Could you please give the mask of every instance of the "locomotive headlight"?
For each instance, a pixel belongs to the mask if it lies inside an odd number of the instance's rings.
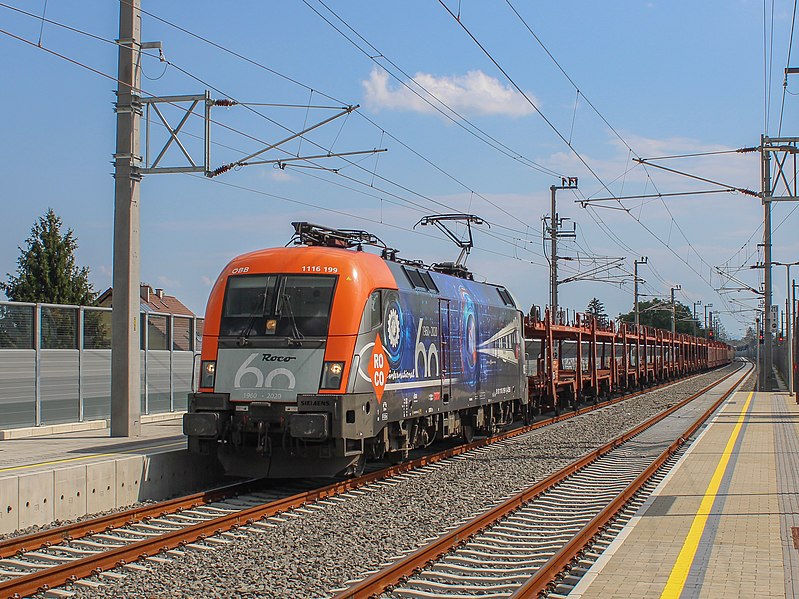
[[[340,363],[336,362],[334,363],[329,363],[329,370],[330,374],[335,375],[340,375],[343,370],[343,363]]]
[[[201,361],[201,368],[200,387],[209,388],[213,388],[215,380],[216,361]]]
[[[325,362],[323,366],[322,379],[320,387],[322,389],[339,389],[341,385],[344,366],[344,362]]]

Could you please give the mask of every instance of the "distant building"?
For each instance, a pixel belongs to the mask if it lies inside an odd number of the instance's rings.
[[[166,315],[173,315],[173,337],[176,350],[186,350],[193,349],[191,339],[196,337],[198,346],[201,335],[201,321],[197,323],[197,330],[193,330],[195,314],[179,300],[174,296],[165,294],[163,289],[155,289],[143,283],[140,287],[140,309],[143,314],[142,319],[147,318],[147,327],[142,326],[142,348],[156,350],[161,349],[165,350],[169,349],[169,319]],[[109,288],[98,296],[96,304],[102,307],[112,307],[113,288]],[[145,333],[148,337],[145,344]]]

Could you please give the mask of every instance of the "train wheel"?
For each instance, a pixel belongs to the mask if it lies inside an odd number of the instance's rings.
[[[364,454],[361,454],[358,459],[351,467],[351,472],[350,477],[355,478],[362,476],[364,470],[366,459]]]
[[[384,458],[387,461],[392,465],[397,465],[403,463],[407,458],[407,453],[401,449],[396,451],[390,451],[385,453]]]
[[[523,424],[527,425],[531,424],[534,418],[532,412],[533,409],[530,404],[525,404],[527,405],[522,405],[522,414]]]
[[[370,444],[370,457],[376,460],[380,460],[384,459],[386,452],[386,447],[385,443],[381,440],[376,440]]]
[[[462,432],[463,438],[466,443],[472,443],[474,439],[474,429],[473,425],[469,424],[464,424],[462,427]]]

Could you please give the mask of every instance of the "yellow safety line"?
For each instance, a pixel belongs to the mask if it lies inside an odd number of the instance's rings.
[[[714,472],[678,557],[673,567],[667,583],[661,595],[661,599],[678,599],[682,592],[695,556],[712,507],[731,457],[732,452],[738,437],[754,393],[751,391],[739,415],[735,426]]]
[[[155,449],[160,449],[180,445],[185,445],[185,441],[177,441],[169,443],[132,448],[113,453],[103,453],[91,454],[84,456],[73,457],[32,464],[0,468],[0,473],[12,471],[39,467],[76,461],[86,460],[101,457],[111,457],[118,456],[122,454],[128,454]]]

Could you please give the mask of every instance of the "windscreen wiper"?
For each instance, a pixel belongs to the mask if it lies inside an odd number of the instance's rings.
[[[286,305],[290,319],[292,327],[293,337],[295,339],[300,339],[305,338],[300,331],[299,331],[290,301],[290,298],[288,294],[284,293],[282,296],[283,302]]]
[[[260,307],[260,313],[253,311],[248,321],[246,326],[241,333],[237,342],[239,346],[243,347],[249,344],[248,338],[252,331],[256,318],[264,315],[268,296],[268,289],[270,281],[267,277],[263,292],[263,300]]]

